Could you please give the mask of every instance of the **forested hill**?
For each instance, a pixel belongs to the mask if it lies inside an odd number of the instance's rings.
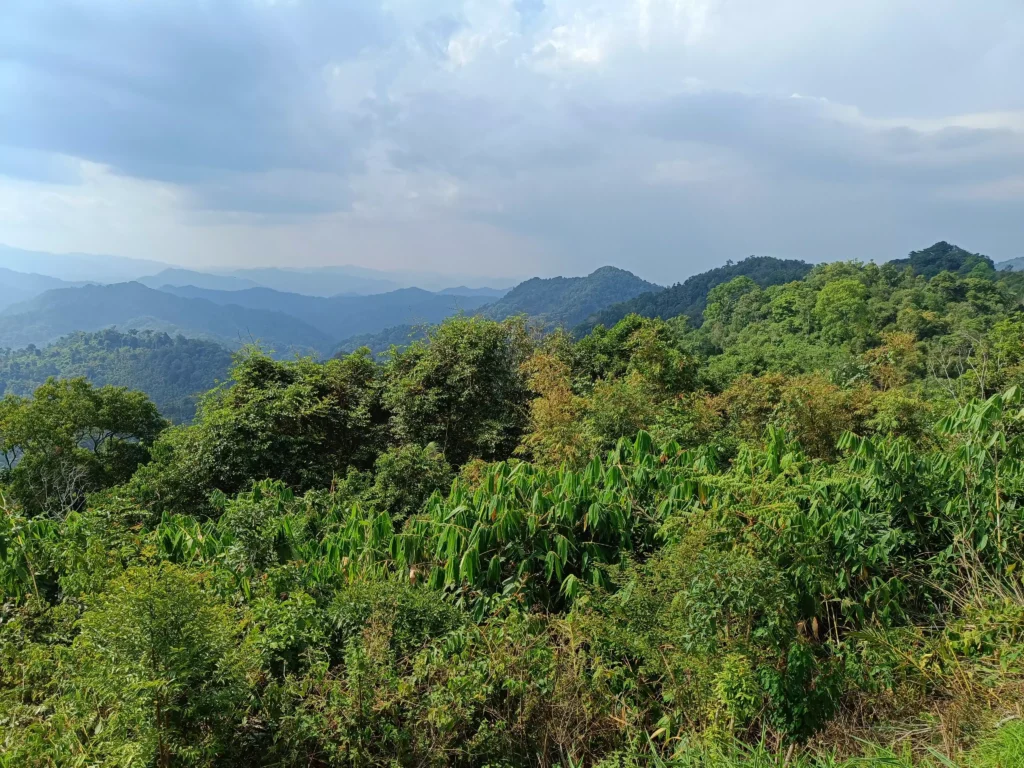
[[[572,328],[596,311],[613,303],[623,301],[648,291],[656,290],[660,287],[621,269],[607,265],[584,277],[533,278],[518,285],[484,311],[485,315],[492,319],[501,319],[520,314],[526,314],[548,328],[559,327]]]
[[[222,345],[212,342],[146,331],[124,333],[109,329],[92,333],[79,332],[65,337],[42,349],[34,347],[18,350],[0,350],[0,394],[30,395],[50,377],[65,378],[85,377],[95,386],[114,385],[145,392],[154,402],[162,415],[176,422],[190,421],[194,415],[197,397],[228,377],[232,354]]]
[[[993,262],[989,257],[968,251],[945,241],[941,241],[926,249],[911,252],[907,258],[892,260],[886,263],[896,267],[909,267],[917,274],[930,279],[945,270],[959,275],[969,275],[976,270],[982,275],[989,273],[995,268]]]
[[[188,299],[148,288],[138,283],[120,283],[103,286],[87,286],[49,291],[29,301],[9,308],[0,315],[0,347],[17,348],[33,344],[39,347],[75,331],[92,331],[115,326],[122,329],[154,330],[217,341],[233,349],[255,341],[283,356],[294,351],[328,353],[335,347],[336,339],[294,317],[281,313],[235,306],[222,306],[203,299]]]
[[[230,291],[209,290],[188,286],[179,288],[166,286],[164,290],[179,296],[204,299],[222,305],[236,305],[250,308],[284,313],[305,322],[338,342],[355,335],[376,333],[392,326],[403,324],[433,324],[461,311],[471,312],[494,300],[492,296],[481,295],[466,296],[435,293],[417,288],[400,289],[385,293],[362,296],[340,296],[327,298],[290,293],[264,288]]]
[[[635,314],[645,317],[659,317],[664,319],[685,315],[694,324],[699,325],[709,291],[716,286],[741,275],[749,277],[760,287],[782,284],[800,279],[810,271],[812,265],[798,260],[785,260],[772,257],[751,256],[739,262],[714,269],[692,276],[681,283],[662,290],[647,292],[629,300],[606,307],[588,316],[578,328],[578,332],[585,332],[599,324],[609,327],[628,315]]]

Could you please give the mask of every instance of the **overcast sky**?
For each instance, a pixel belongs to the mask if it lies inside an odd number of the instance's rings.
[[[190,266],[351,264],[506,275],[582,274],[609,262],[664,283],[752,253],[811,259],[893,258],[943,238],[1001,259],[1024,255],[1024,1],[1014,0],[383,0],[1,0],[0,5],[0,243],[41,250],[97,252],[158,259]]]

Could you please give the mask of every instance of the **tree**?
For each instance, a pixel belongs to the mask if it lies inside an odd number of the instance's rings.
[[[348,466],[370,467],[381,445],[384,418],[377,401],[377,367],[366,350],[321,364],[309,358],[278,362],[257,350],[249,350],[238,358],[231,372],[234,386],[217,388],[202,401],[195,424],[171,429],[153,446],[154,461],[133,479],[130,490],[138,500],[156,511],[167,509],[190,509],[213,513],[207,499],[214,490],[233,495],[261,479],[278,479],[298,491],[330,485],[336,474],[344,474]]]
[[[530,387],[537,395],[530,403],[530,425],[517,452],[530,456],[535,463],[545,466],[558,466],[564,463],[573,466],[588,458],[595,447],[589,432],[580,427],[588,406],[587,399],[573,393],[569,366],[552,353],[544,351],[534,354],[524,365]]]
[[[68,380],[50,380],[36,390],[32,399],[8,395],[0,404],[0,453],[4,462],[0,478],[8,487],[12,497],[22,504],[29,514],[59,515],[83,505],[87,493],[124,482],[149,458],[150,447],[167,425],[145,394],[109,386],[96,389],[83,378]]]
[[[452,466],[459,466],[472,457],[495,459],[510,456],[527,424],[529,391],[522,365],[532,351],[532,345],[521,317],[495,322],[479,318],[460,317],[449,320],[432,331],[426,340],[413,343],[409,348],[394,355],[384,371],[383,402],[391,413],[391,430],[397,441],[421,444],[436,443]]]
[[[867,299],[868,292],[864,284],[854,278],[847,278],[827,283],[818,294],[815,306],[814,313],[823,337],[829,342],[838,343],[850,340],[864,331],[869,319]]]
[[[712,289],[707,295],[707,306],[704,312],[704,322],[712,326],[726,326],[731,322],[733,312],[742,296],[757,290],[757,284],[749,277],[741,275]]]
[[[409,517],[419,512],[428,498],[436,491],[446,491],[454,478],[454,474],[437,445],[432,443],[426,446],[406,445],[391,449],[381,454],[375,462],[373,484],[366,494],[367,503],[387,512],[398,526]]]
[[[229,609],[203,590],[200,576],[169,564],[130,569],[92,602],[81,621],[81,633],[75,642],[81,692],[95,708],[94,718],[105,727],[95,727],[91,752],[119,765],[158,766],[211,764],[214,757],[231,751],[229,728],[246,693],[243,660],[245,656],[238,623]]]

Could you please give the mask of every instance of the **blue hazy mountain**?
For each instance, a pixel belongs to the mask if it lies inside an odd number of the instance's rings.
[[[178,268],[168,268],[153,275],[141,278],[137,281],[150,288],[159,289],[165,286],[173,286],[177,287],[190,286],[214,290],[233,291],[262,287],[258,282],[237,276],[216,274]]]
[[[107,283],[131,281],[167,269],[170,265],[156,261],[104,255],[73,253],[59,254],[21,249],[0,245],[0,267],[24,273],[29,273],[58,278],[65,281]]]
[[[5,268],[0,268],[0,310],[21,302],[29,300],[49,290],[65,287],[70,287],[74,284],[51,276],[21,272]]]
[[[236,291],[215,291],[192,286],[180,287],[165,286],[162,290],[180,297],[205,300],[222,305],[231,305],[286,314],[298,319],[331,337],[337,342],[355,335],[375,333],[394,325],[436,323],[456,313],[474,311],[493,300],[490,296],[467,296],[435,293],[416,288],[406,288],[385,293],[362,296],[335,296],[330,298],[316,297],[261,288]]]
[[[280,355],[302,352],[330,353],[336,346],[337,339],[289,314],[233,305],[224,305],[198,298],[186,298],[131,282],[107,285],[90,285],[48,291],[26,302],[9,307],[0,314],[0,348],[20,348],[30,345],[43,346],[75,331],[94,331],[108,328],[150,330],[216,341],[230,348],[236,348],[254,341]]]

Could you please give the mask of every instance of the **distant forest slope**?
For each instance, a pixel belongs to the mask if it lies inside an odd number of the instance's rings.
[[[747,276],[762,288],[802,279],[811,269],[813,265],[797,260],[785,260],[772,257],[752,256],[734,264],[730,264],[695,275],[680,283],[659,291],[646,292],[631,299],[607,307],[587,317],[577,330],[585,333],[597,325],[612,326],[627,315],[636,314],[645,317],[659,317],[664,319],[684,315],[699,325],[709,291],[716,286],[740,276]]]
[[[97,386],[114,385],[145,392],[156,404],[162,415],[176,422],[190,421],[194,416],[197,393],[205,392],[227,378],[232,354],[223,346],[212,342],[152,332],[124,333],[108,329],[100,332],[71,334],[42,349],[32,347],[21,350],[0,350],[0,394],[30,395],[50,377],[65,378],[84,377]]]
[[[0,315],[0,348],[21,348],[32,344],[42,346],[74,331],[95,331],[111,327],[124,329],[155,330],[216,341],[234,349],[254,340],[279,355],[287,356],[296,351],[330,354],[338,340],[288,314],[235,306],[222,306],[206,300],[186,298],[148,288],[138,283],[121,283],[104,286],[89,286],[49,291],[29,301],[9,308]]]
[[[989,257],[976,253],[972,253],[955,245],[942,241],[926,249],[911,252],[907,258],[890,260],[888,264],[899,267],[911,267],[915,274],[924,276],[929,279],[944,271],[952,272],[965,277],[978,269],[980,274],[991,273],[995,266]]]
[[[434,293],[417,288],[409,288],[365,296],[340,296],[325,298],[278,291],[266,288],[258,288],[235,291],[208,290],[189,286],[178,288],[167,286],[162,289],[181,297],[204,299],[220,305],[235,305],[252,309],[280,312],[301,320],[338,342],[356,335],[373,334],[397,325],[434,324],[462,311],[471,313],[494,299],[486,295],[466,296]]]
[[[336,352],[335,357],[340,357],[366,346],[376,356],[388,351],[394,346],[402,349],[415,341],[425,338],[430,325],[416,325],[404,324],[384,329],[378,333],[356,335],[343,341]]]
[[[625,301],[643,293],[658,290],[659,286],[644,280],[623,269],[605,266],[584,277],[533,278],[518,285],[482,313],[489,318],[499,320],[519,314],[526,314],[548,327],[574,327],[592,314],[612,304]]]

